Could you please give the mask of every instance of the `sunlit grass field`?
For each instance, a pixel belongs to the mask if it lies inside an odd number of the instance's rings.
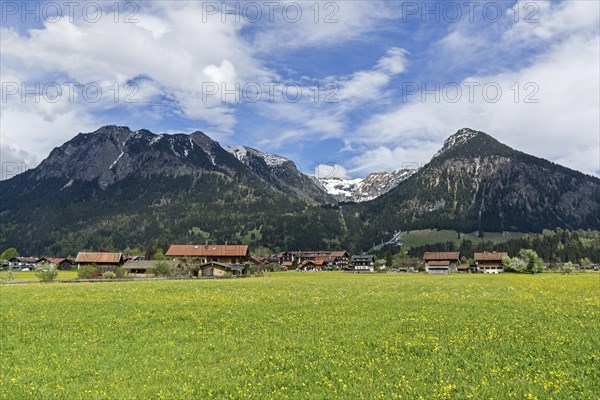
[[[288,272],[262,278],[217,280],[0,285],[1,360],[0,397],[8,399],[203,399],[207,398],[302,399],[470,399],[596,399],[600,397],[600,274],[478,275],[433,276],[417,274],[385,274],[365,275]]]
[[[39,280],[34,271],[12,271],[13,277],[14,275],[15,280]],[[77,279],[77,270],[71,271],[58,271],[57,280],[68,280]]]

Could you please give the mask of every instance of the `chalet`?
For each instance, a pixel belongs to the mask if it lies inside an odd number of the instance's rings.
[[[46,256],[39,259],[37,263],[46,262],[55,265],[57,269],[62,270],[69,270],[73,267],[74,263],[71,259],[65,258],[58,258],[48,257]]]
[[[289,258],[292,262],[297,261],[300,265],[306,261],[315,261],[319,260],[324,261],[330,269],[343,269],[348,266],[349,260],[350,258],[348,253],[343,250],[338,251],[299,251],[289,252]]]
[[[225,264],[213,261],[206,263],[199,266],[197,273],[199,277],[219,277],[224,276],[229,274],[233,276],[238,276],[249,275],[249,268],[247,264]]]
[[[374,257],[371,255],[353,255],[350,261],[349,270],[357,272],[374,272]]]
[[[451,272],[456,272],[458,264],[460,266],[460,257],[459,252],[426,252],[423,257],[423,261],[425,262],[426,271],[429,273],[442,274],[447,274]]]
[[[153,270],[160,261],[154,260],[129,260],[123,265],[123,269],[132,274],[142,274],[144,275],[153,273]],[[176,261],[161,261],[167,263],[171,268],[175,268],[180,264]]]
[[[505,252],[486,252],[482,253],[474,253],[474,260],[477,266],[479,272],[486,273],[491,273],[496,274],[504,271],[503,270],[502,259],[509,254]]]
[[[79,268],[86,265],[95,265],[100,268],[103,273],[123,264],[123,258],[122,253],[94,252],[79,252],[74,262],[77,266]]]
[[[298,267],[299,272],[300,271],[310,271],[314,272],[317,271],[321,271],[327,268],[327,265],[325,260],[321,259],[318,260],[306,260],[301,263]]]
[[[23,269],[25,268],[34,269],[39,259],[36,257],[14,257],[8,260],[8,268],[11,269]]]
[[[249,249],[247,245],[171,245],[166,254],[168,258],[188,259],[195,263],[202,265],[209,263],[230,264],[243,264],[250,261]]]
[[[282,252],[276,255],[271,255],[281,264],[287,263],[291,264],[294,260],[294,255],[290,252]]]

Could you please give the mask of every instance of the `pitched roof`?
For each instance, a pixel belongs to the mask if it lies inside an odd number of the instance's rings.
[[[474,253],[474,260],[477,261],[501,261],[504,256],[508,256],[508,253],[504,252],[484,252],[482,253]]]
[[[9,261],[16,262],[35,263],[38,261],[38,258],[34,257],[14,257],[9,260]]]
[[[372,255],[354,255],[353,257],[352,255],[351,261],[364,260],[374,261],[374,256]]]
[[[460,257],[459,252],[426,252],[423,257],[424,261],[437,260],[453,260],[451,261],[458,260]]]
[[[343,251],[334,251],[330,252],[330,255],[333,257],[346,257],[348,255],[347,252],[342,250]]]
[[[467,270],[471,267],[467,264],[462,264],[457,267],[457,270]]]
[[[244,257],[248,255],[248,245],[171,245],[165,256],[175,257],[196,256],[223,256]]]
[[[93,252],[79,252],[75,260],[75,263],[90,263],[113,264],[118,264],[122,257],[122,253]]]
[[[67,262],[71,264],[73,263],[73,261],[69,259],[65,258],[60,258],[48,257],[46,256],[39,259],[38,262],[45,261],[46,261],[53,264],[59,264],[66,261]]]
[[[436,260],[428,262],[428,266],[430,267],[434,266],[435,267],[449,267],[450,263],[451,262],[446,260],[444,261],[434,261]]]

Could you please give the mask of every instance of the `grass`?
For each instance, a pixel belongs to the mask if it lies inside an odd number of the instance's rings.
[[[408,248],[428,244],[432,244],[442,242],[453,242],[458,244],[464,239],[470,240],[476,243],[483,241],[481,240],[491,241],[495,243],[503,242],[512,239],[516,239],[521,237],[525,234],[518,232],[508,232],[504,233],[500,232],[484,232],[484,239],[479,239],[477,232],[469,233],[467,234],[461,233],[459,240],[458,236],[458,232],[453,230],[443,230],[425,229],[423,230],[414,230],[407,233],[403,231],[402,236],[401,235],[404,246]]]
[[[215,281],[164,281],[0,286],[1,359],[0,398],[39,399],[87,398],[92,399],[202,398],[309,399],[345,398],[350,399],[485,399],[597,399],[600,392],[599,372],[600,346],[600,274],[478,275],[431,276],[419,274],[382,274],[366,275],[288,272],[262,278]]]
[[[11,271],[16,280],[39,280],[34,271]],[[77,271],[59,271],[56,280],[68,280],[77,279]]]
[[[210,237],[210,233],[202,230],[201,228],[197,227],[192,227],[189,231],[190,234],[194,234],[195,235],[200,236],[205,239],[207,239]]]

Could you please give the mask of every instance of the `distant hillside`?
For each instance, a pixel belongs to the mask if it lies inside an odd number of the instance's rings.
[[[347,217],[358,216],[357,226],[363,227],[362,236],[354,239],[364,248],[373,243],[372,238],[389,238],[398,230],[435,228],[456,230],[462,232],[485,231],[501,232],[505,231],[538,232],[545,228],[562,227],[572,229],[600,229],[600,179],[564,167],[510,148],[485,133],[468,129],[462,129],[447,139],[442,148],[429,163],[388,193],[370,202],[355,206],[345,207]]]
[[[300,173],[290,160],[247,147],[224,148],[203,133],[158,135],[146,130],[132,131],[127,127],[107,126],[91,133],[81,133],[53,151],[38,167],[0,183],[0,248],[15,247],[26,254],[71,255],[82,249],[140,247],[165,247],[174,242],[241,242],[273,249],[324,249],[345,248],[353,252],[364,251],[383,241],[389,241],[399,231],[433,228],[467,232],[540,231],[544,228],[600,229],[600,180],[512,149],[482,132],[464,129],[451,136],[431,162],[408,177],[399,172],[397,183],[386,186],[390,179],[373,177],[374,186],[390,190],[383,196],[357,204],[338,204],[314,179]]]

